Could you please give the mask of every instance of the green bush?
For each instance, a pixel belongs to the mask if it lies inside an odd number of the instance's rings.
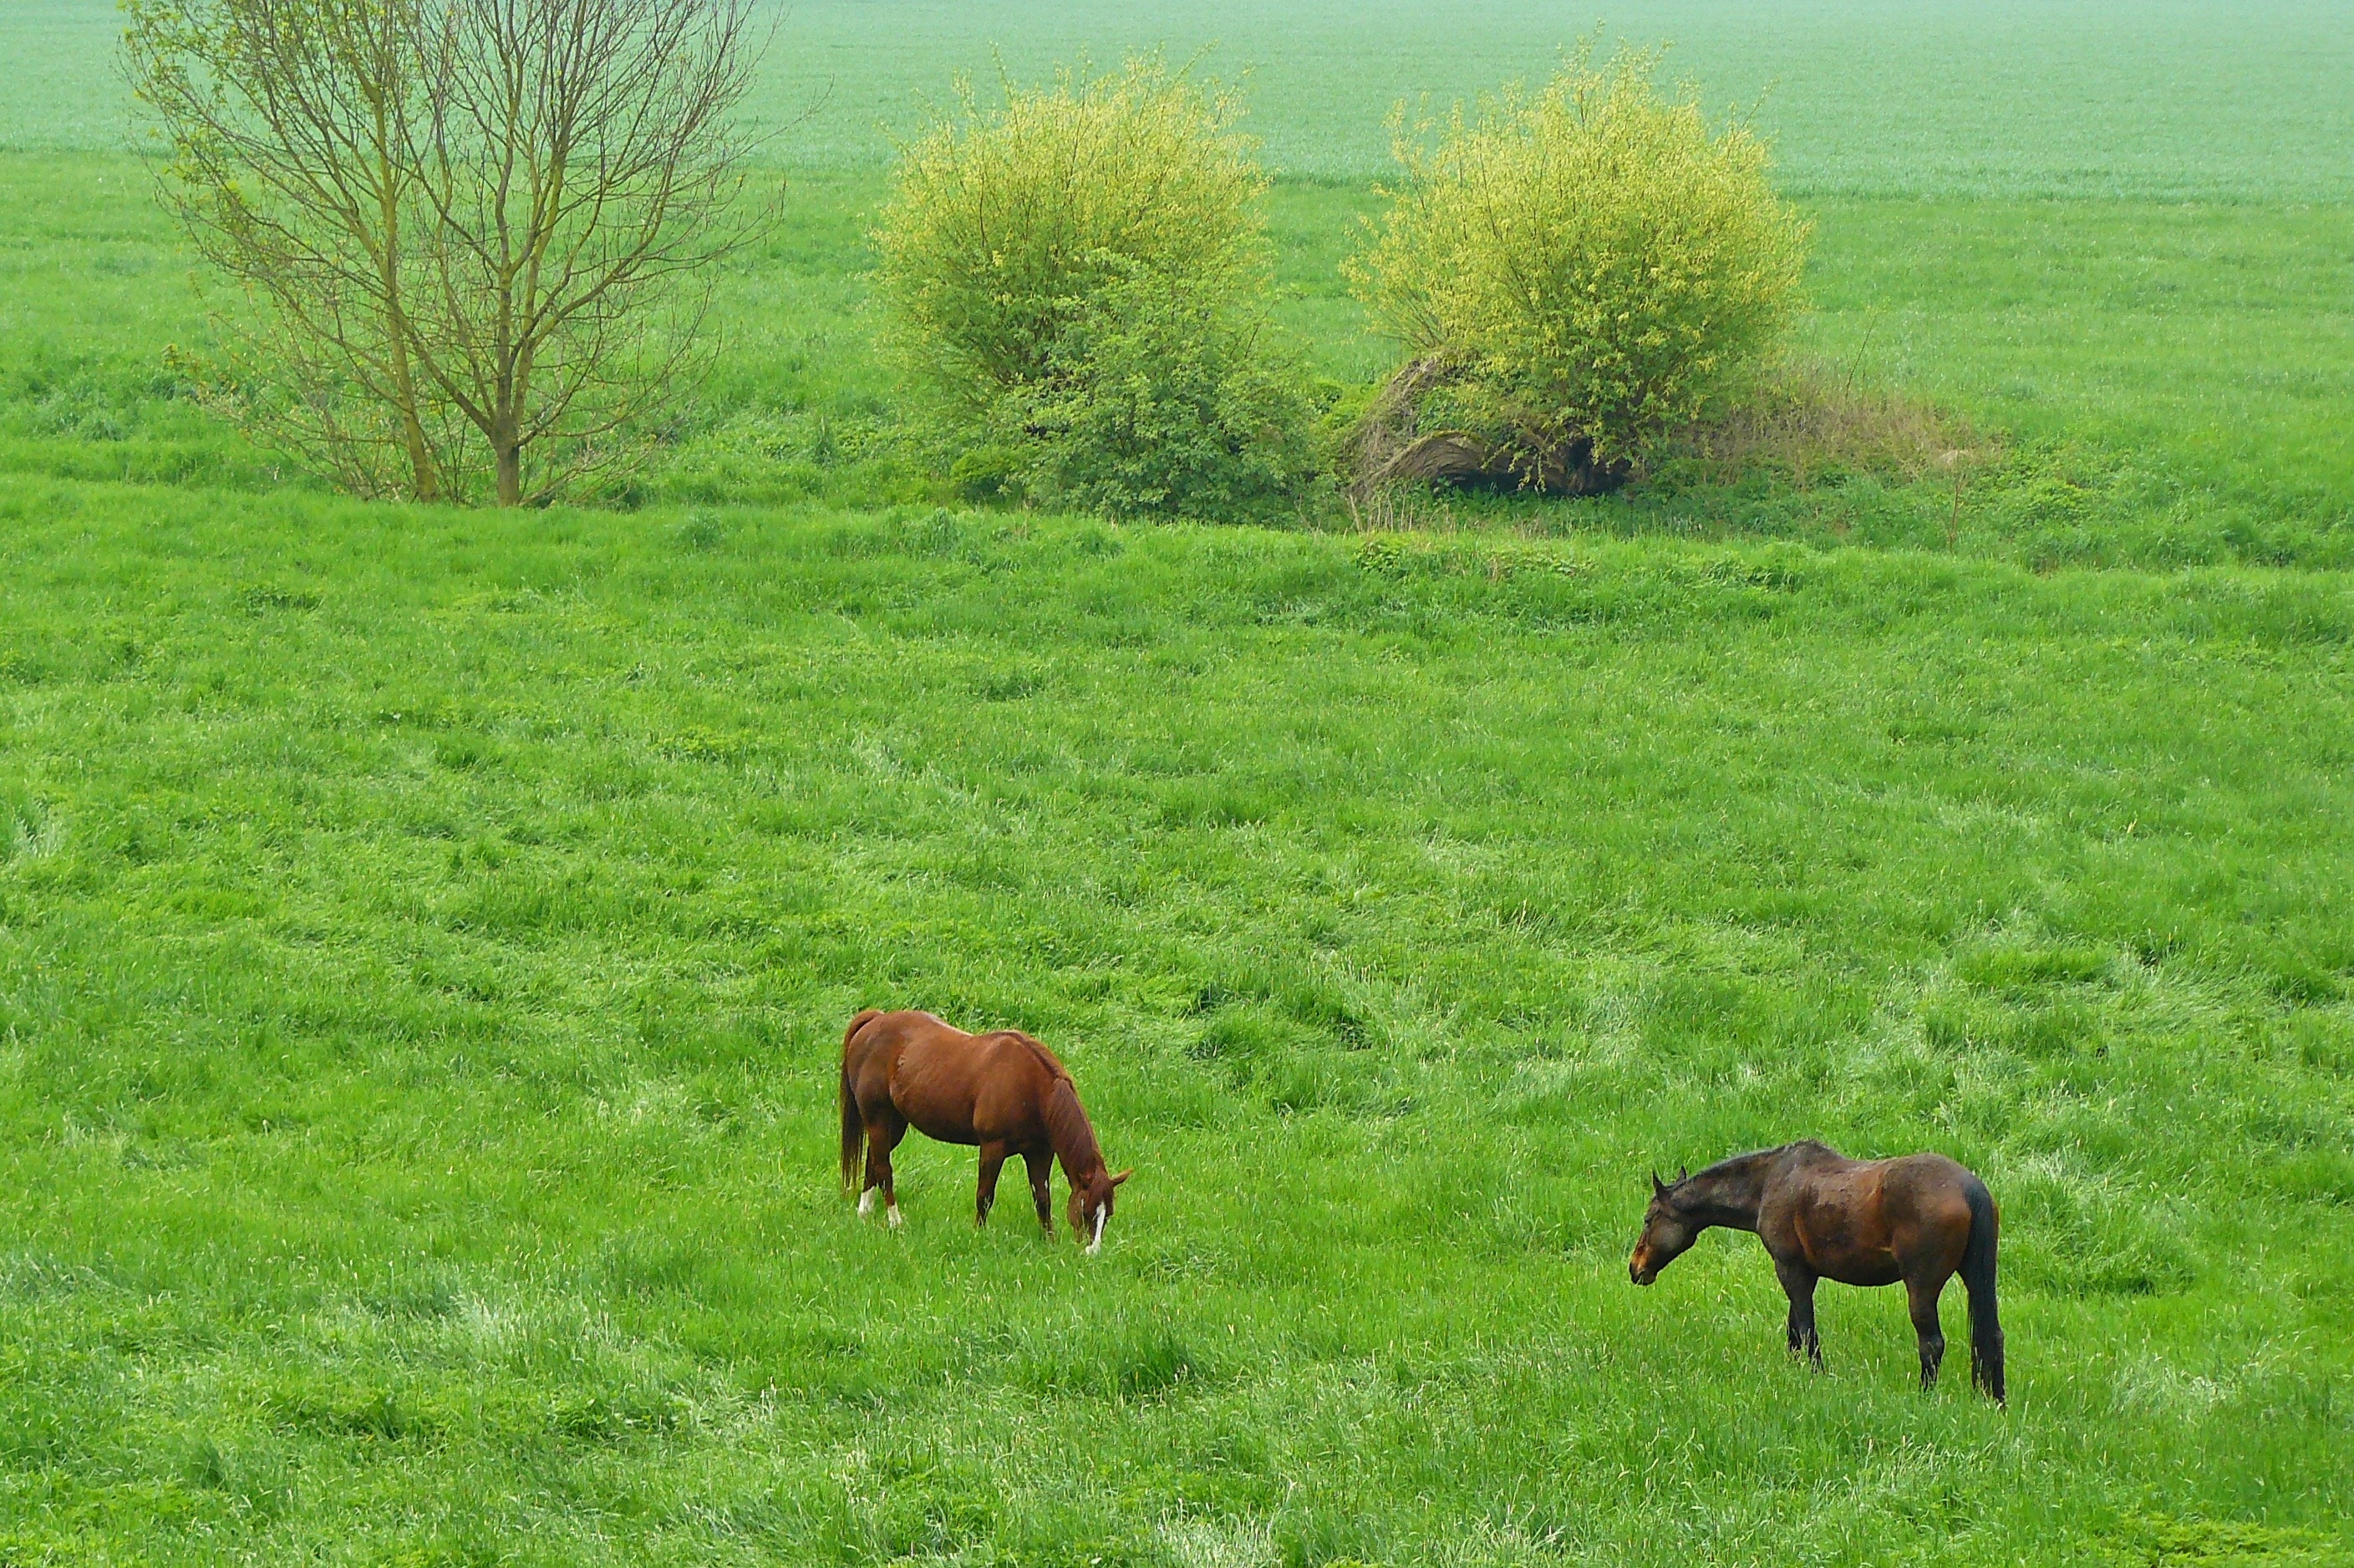
[[[898,360],[924,388],[958,457],[950,474],[968,493],[997,491],[1118,514],[1253,513],[1288,501],[1307,479],[1310,408],[1296,358],[1278,347],[1265,308],[1269,253],[1258,205],[1266,182],[1235,129],[1235,100],[1134,60],[1119,75],[1082,81],[1066,74],[1050,90],[1008,90],[1004,109],[984,117],[965,90],[961,114],[905,150],[877,234],[880,286]]]
[[[1458,108],[1432,149],[1398,140],[1406,177],[1373,245],[1352,264],[1352,280],[1381,328],[1402,342],[1414,358],[1397,381],[1416,405],[1402,432],[1427,440],[1439,425],[1476,435],[1504,470],[1526,479],[1587,461],[1617,472],[1697,418],[1772,348],[1796,308],[1808,228],[1770,186],[1765,145],[1738,124],[1712,135],[1696,102],[1663,99],[1652,82],[1653,55],[1631,52],[1599,69],[1581,52],[1535,97],[1509,93],[1469,121]]]
[[[1006,444],[1022,458],[1015,473],[1024,492],[1041,501],[1120,516],[1180,513],[1206,516],[1256,515],[1295,497],[1317,463],[1307,435],[1314,415],[1295,360],[1267,344],[1264,322],[1225,311],[1209,291],[1190,282],[1139,273],[1108,282],[1056,338],[1041,378],[1003,399],[1002,407],[1016,422]]]

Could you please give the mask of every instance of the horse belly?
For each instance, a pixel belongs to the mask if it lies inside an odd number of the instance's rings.
[[[970,1117],[960,1117],[928,1108],[926,1115],[907,1115],[909,1125],[933,1140],[956,1145],[973,1146],[981,1141],[972,1127]]]
[[[1893,1255],[1881,1258],[1850,1256],[1830,1260],[1834,1266],[1819,1268],[1823,1277],[1842,1284],[1860,1287],[1878,1287],[1899,1283],[1904,1276]]]
[[[1801,1205],[1795,1217],[1795,1227],[1806,1262],[1819,1276],[1844,1284],[1869,1287],[1899,1282],[1903,1273],[1890,1237],[1853,1202],[1816,1202]]]

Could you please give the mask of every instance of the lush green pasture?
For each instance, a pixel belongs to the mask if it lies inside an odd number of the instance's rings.
[[[896,511],[468,514],[14,477],[0,502],[0,1549],[10,1562],[1857,1563],[2344,1562],[2354,1489],[2347,1259],[2354,1247],[2352,596],[2336,575],[2059,573],[1874,552],[1637,543],[1413,542]],[[1647,1171],[1806,1132],[1861,1151],[1942,1147],[1984,1170],[2003,1201],[2013,1406],[1913,1390],[1910,1333],[1893,1293],[1830,1292],[1824,1377],[1783,1358],[1778,1289],[1747,1238],[1703,1245],[1645,1293],[1623,1275]],[[901,1160],[907,1232],[858,1224],[834,1189],[833,1065],[848,1013],[886,1001],[1037,1030],[1073,1062],[1115,1160],[1140,1166],[1102,1257],[1041,1242],[1015,1204],[973,1233],[966,1152],[916,1145]]]
[[[1406,533],[1153,528],[941,508],[874,340],[865,239],[889,143],[952,79],[1158,44],[1246,80],[1271,165],[1282,313],[1342,402],[1388,366],[1339,280],[1397,101],[1539,75],[1593,17],[1554,5],[797,0],[759,96],[787,219],[724,283],[720,356],[610,508],[499,516],[338,502],[226,429],[196,398],[225,299],[192,275],[130,154],[110,0],[0,3],[0,1563],[1154,1564],[2354,1563],[2354,35],[2334,4],[1656,4],[1608,20],[1766,124],[1818,235],[1801,352],[1832,376],[1931,398],[1979,432],[1964,478],[1661,471],[1602,503],[1434,503]],[[1643,1293],[1623,1273],[1649,1171],[1805,1134],[1863,1153],[1937,1147],[1976,1165],[2001,1200],[2013,1405],[1912,1389],[1912,1333],[1893,1293],[1826,1290],[1827,1375],[1785,1361],[1779,1288],[1750,1240],[1711,1239]],[[859,1224],[834,1190],[833,1066],[846,1017],[877,1003],[1035,1030],[1073,1063],[1115,1163],[1140,1167],[1101,1256],[1039,1241],[1019,1201],[973,1233],[969,1153],[915,1142],[899,1160],[907,1230]]]
[[[2345,150],[2354,132],[2354,38],[2331,0],[2000,0],[1958,7],[1913,0],[1650,1],[1638,7],[1529,0],[1310,0],[1279,6],[1217,0],[1172,6],[1105,0],[1044,6],[1016,0],[813,0],[785,10],[760,113],[779,130],[779,155],[833,166],[886,157],[891,135],[918,122],[951,75],[1040,77],[1081,53],[1100,60],[1153,45],[1250,83],[1257,129],[1276,165],[1290,173],[1359,179],[1388,169],[1388,117],[1398,101],[1437,108],[1550,72],[1564,46],[1589,34],[1671,48],[1669,72],[1691,79],[1712,104],[1753,113],[1778,139],[1787,176],[1806,194],[2200,196],[2344,199],[2354,188]]]

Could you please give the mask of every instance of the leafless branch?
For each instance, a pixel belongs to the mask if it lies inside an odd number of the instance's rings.
[[[616,438],[678,392],[685,365],[703,354],[715,268],[771,217],[771,203],[745,200],[748,143],[732,113],[748,88],[757,48],[750,0],[127,0],[131,74],[172,147],[166,195],[203,256],[240,282],[260,308],[244,331],[250,410],[296,452],[361,493],[462,500],[487,488],[503,505],[545,500],[586,470],[625,460]]]

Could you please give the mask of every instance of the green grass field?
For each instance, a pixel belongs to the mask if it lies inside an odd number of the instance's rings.
[[[2336,578],[2026,574],[1933,560],[1662,545],[1432,547],[923,514],[493,518],[10,482],[5,994],[11,1522],[16,1552],[641,1559],[1511,1562],[1556,1549],[1620,1561],[2065,1561],[2152,1516],[2252,1519],[2321,1549],[2354,1492],[2344,1433],[2349,1297],[2348,652],[2354,602]],[[1709,1245],[1644,1295],[1623,1278],[1645,1171],[1805,1130],[1863,1150],[1941,1146],[1982,1168],[2006,1202],[2014,1409],[1912,1391],[1909,1330],[1888,1293],[1832,1295],[1829,1378],[1784,1363],[1776,1287],[1753,1245]],[[963,1150],[906,1155],[907,1233],[857,1224],[833,1190],[832,1068],[847,1013],[880,998],[1033,1027],[1069,1053],[1116,1159],[1141,1168],[1103,1258],[1044,1245],[1018,1213],[974,1235]]]
[[[1592,18],[1537,5],[1143,8],[823,1],[790,11],[757,112],[778,123],[789,220],[723,291],[727,352],[632,493],[526,516],[350,503],[287,471],[196,408],[164,352],[212,353],[212,309],[127,151],[104,0],[18,0],[0,16],[0,1563],[874,1563],[1228,1568],[1552,1563],[2354,1565],[2354,40],[2327,5],[1659,6],[1617,18],[1725,102],[1756,101],[1818,236],[1803,351],[1858,380],[1931,397],[2000,443],[1966,491],[1865,473],[1651,482],[1605,502],[1434,508],[1422,532],[1146,527],[954,507],[904,450],[862,273],[889,129],[954,74],[1159,43],[1243,69],[1271,163],[1284,315],[1337,385],[1385,368],[1335,272],[1380,169],[1387,104],[1539,72]],[[1938,1148],[1980,1170],[2001,1202],[2012,1404],[1918,1391],[1900,1295],[1827,1288],[1823,1376],[1784,1357],[1781,1294],[1754,1240],[1715,1233],[1646,1292],[1625,1279],[1649,1171],[1810,1134],[1860,1154]],[[1072,1063],[1114,1164],[1138,1166],[1101,1256],[1041,1242],[1018,1200],[973,1232],[970,1150],[903,1147],[904,1233],[857,1222],[834,1187],[834,1068],[847,1016],[879,1003],[1035,1031]]]
[[[1670,74],[1691,79],[1712,103],[1750,111],[1778,138],[1790,183],[1806,196],[2094,196],[2187,199],[2343,200],[2354,196],[2354,105],[2343,87],[2354,71],[2354,38],[2334,0],[1996,0],[1959,8],[1907,0],[1652,1],[1638,8],[1512,0],[1299,0],[1280,7],[1228,0],[1156,7],[1128,0],[1076,0],[1048,7],[1011,0],[796,0],[778,7],[775,42],[752,114],[776,132],[775,156],[801,167],[874,166],[949,93],[953,78],[1041,79],[1059,64],[1152,48],[1247,84],[1270,162],[1291,174],[1360,180],[1388,170],[1387,115],[1399,101],[1439,105],[1550,72],[1563,47],[1609,24],[1606,36],[1671,46]],[[15,75],[0,101],[0,148],[118,148],[132,133],[111,52],[122,22],[109,0],[10,0],[0,27]]]

